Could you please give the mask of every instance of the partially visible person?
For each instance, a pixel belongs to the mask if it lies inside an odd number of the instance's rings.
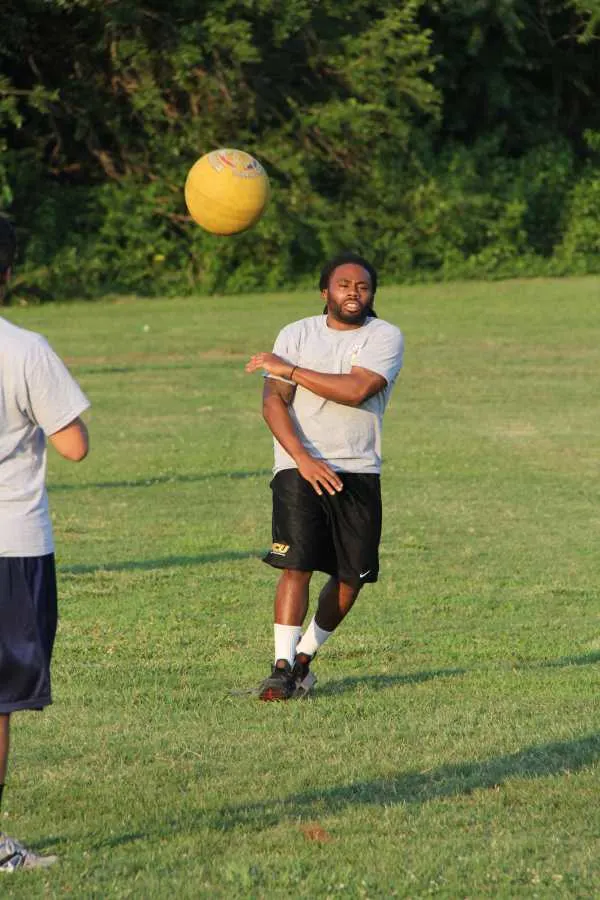
[[[80,415],[91,405],[63,363],[42,336],[17,327],[0,316],[0,805],[7,774],[11,714],[21,710],[40,710],[51,703],[50,663],[57,624],[57,595],[53,540],[46,487],[46,453],[47,441],[66,459],[77,462],[85,458],[89,450],[88,431]],[[56,856],[38,856],[19,842],[0,832],[0,872],[48,866],[57,860]],[[6,218],[0,216],[0,293],[5,290],[16,255],[15,230]]]
[[[273,483],[272,547],[264,561],[282,571],[276,591],[274,615],[275,661],[270,675],[264,680],[258,693],[261,700],[286,700],[303,694],[314,682],[309,667],[316,652],[333,633],[351,609],[364,584],[377,581],[379,566],[378,555],[382,518],[380,486],[382,418],[394,384],[403,363],[403,336],[397,327],[376,317],[373,306],[378,275],[368,260],[349,252],[328,261],[321,274],[320,289],[326,304],[323,315],[306,318],[285,327],[278,336],[272,353],[256,353],[245,366],[248,372],[264,370],[263,416],[274,437],[275,462]],[[319,596],[316,612],[302,635],[302,629],[308,609],[310,580],[315,569],[330,575]]]

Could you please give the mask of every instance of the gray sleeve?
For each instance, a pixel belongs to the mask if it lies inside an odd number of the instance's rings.
[[[300,355],[297,337],[290,326],[286,326],[279,333],[275,341],[272,352],[292,365],[299,364]],[[283,381],[290,384],[295,384],[287,379],[264,372],[265,377],[268,377]]]
[[[279,356],[289,363],[293,365],[299,362],[299,351],[298,342],[294,333],[290,326],[286,326],[279,333],[275,341],[273,349],[273,353]]]
[[[388,385],[393,383],[397,377],[403,364],[404,341],[401,331],[394,326],[389,325],[384,328],[377,328],[353,358],[353,364],[378,374],[385,378]]]
[[[44,338],[40,338],[32,347],[26,358],[26,378],[30,413],[33,421],[49,436],[66,426],[90,406],[89,401],[65,365]]]

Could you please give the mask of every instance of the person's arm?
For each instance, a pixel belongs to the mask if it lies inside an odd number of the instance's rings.
[[[324,489],[331,495],[343,489],[343,483],[335,471],[325,462],[310,455],[302,443],[289,413],[289,406],[293,399],[295,391],[295,386],[286,382],[267,377],[264,384],[263,395],[263,416],[269,428],[276,439],[296,463],[300,475],[312,485],[317,494],[321,495]]]
[[[64,427],[48,436],[48,440],[61,456],[71,461],[78,462],[82,460],[87,456],[89,449],[89,439],[87,427],[80,417],[77,417]]]
[[[353,366],[349,374],[331,374],[318,372],[307,368],[292,365],[273,353],[258,353],[252,357],[245,368],[250,373],[260,368],[275,376],[288,379],[321,397],[342,404],[356,407],[386,387],[387,381],[382,375],[365,368]]]
[[[32,423],[41,428],[50,444],[66,459],[77,462],[85,458],[88,452],[89,444],[87,428],[80,417],[89,406],[89,401],[67,368],[65,364],[41,335],[37,335],[30,343],[25,362],[25,374],[29,404],[27,413]]]

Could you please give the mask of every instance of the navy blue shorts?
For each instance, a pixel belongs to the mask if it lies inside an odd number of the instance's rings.
[[[54,554],[35,557],[0,557],[0,715],[24,709],[41,709],[51,703],[50,664],[57,624],[57,596]]]
[[[326,572],[338,580],[356,587],[377,581],[379,568],[378,550],[381,535],[382,517],[380,479],[377,474],[337,473],[344,485],[343,491],[331,496],[324,490],[322,495],[318,495],[310,483],[294,468],[278,472],[271,483],[273,502],[272,531],[273,544],[263,561],[276,568]]]

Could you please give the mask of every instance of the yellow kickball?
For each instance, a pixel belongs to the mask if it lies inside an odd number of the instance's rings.
[[[241,150],[226,148],[209,152],[196,161],[188,173],[185,185],[185,200],[189,213],[196,223],[209,232],[220,235],[229,235],[241,232],[253,226],[265,210],[269,197],[269,179],[262,165],[252,156]]]

